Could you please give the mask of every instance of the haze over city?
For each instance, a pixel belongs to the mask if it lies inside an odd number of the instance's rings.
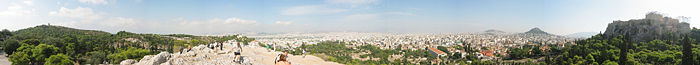
[[[700,0],[0,0],[0,65],[163,65],[528,65],[700,65],[700,31],[698,22],[700,15]]]
[[[3,0],[0,4],[0,12],[0,28],[14,30],[44,24],[60,25],[82,29],[97,29],[115,33],[122,30],[140,33],[156,33],[160,34],[177,33],[196,34],[219,33],[248,32],[477,32],[491,29],[502,30],[508,32],[521,32],[537,27],[554,34],[562,35],[580,32],[601,32],[607,23],[616,20],[643,18],[643,14],[652,11],[657,11],[673,17],[682,15],[697,21],[700,15],[694,7],[700,5],[694,4],[697,0],[677,0],[665,1],[643,0],[588,0],[582,1],[570,0],[500,1],[480,1],[446,0],[437,1],[427,0],[292,0],[225,0],[203,1],[171,0],[79,0],[57,1],[13,0]],[[691,23],[691,27],[700,26],[700,23]]]

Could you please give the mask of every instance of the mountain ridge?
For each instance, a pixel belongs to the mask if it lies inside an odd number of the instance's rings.
[[[540,28],[536,27],[534,28],[533,28],[528,31],[523,33],[524,34],[528,34],[543,35],[554,35],[541,30]]]

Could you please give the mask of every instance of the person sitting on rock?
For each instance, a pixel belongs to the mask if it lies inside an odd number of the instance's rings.
[[[288,55],[287,57],[288,51],[285,50],[283,53],[284,54],[279,54],[276,59],[275,61],[275,65],[291,65],[291,64],[290,61],[289,63],[287,59]]]
[[[192,50],[191,44],[188,43],[187,46],[188,46],[187,51],[188,52]]]
[[[186,42],[188,43],[184,45],[187,46],[187,49],[185,49],[182,51],[180,51],[180,55],[181,54],[184,52],[189,52],[191,50],[191,46],[189,42]]]
[[[214,49],[214,46],[211,44],[207,44],[207,47],[211,48],[209,49]]]

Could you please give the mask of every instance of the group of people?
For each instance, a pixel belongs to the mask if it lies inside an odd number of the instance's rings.
[[[236,43],[238,49],[232,48],[230,49],[234,51],[234,60],[232,61],[240,63],[241,59],[241,55],[242,49],[243,46],[240,43]],[[209,44],[207,44],[207,48],[208,47],[211,49],[217,50],[215,48],[219,47],[217,48],[220,48],[218,50],[223,50],[224,46],[222,45],[225,44],[221,41],[217,42],[219,43]],[[188,52],[192,50],[192,47],[189,41],[187,44],[185,44],[187,47],[187,49],[183,49],[182,53],[181,51],[180,54],[182,54],[184,52]]]
[[[286,59],[289,57],[288,54],[289,51],[286,50],[282,53],[277,55],[277,57],[275,57],[275,62],[274,60],[275,65],[291,65],[291,63]],[[241,53],[243,49],[242,50],[243,45],[242,47],[241,43],[236,43],[236,46],[238,47],[231,48],[235,56],[233,61],[239,63],[241,63]],[[219,43],[209,44],[206,46],[210,48],[210,49],[214,49],[218,47],[219,49],[217,50],[223,50],[223,42],[217,42]],[[187,48],[188,49],[184,49],[183,52],[188,52],[192,50],[192,48],[188,41]],[[302,49],[302,54],[304,58],[307,51],[306,50],[306,49]],[[273,47],[272,44],[265,45],[268,49],[272,47]],[[275,49],[273,48],[272,48],[273,50]],[[182,53],[181,51],[180,53]],[[239,49],[236,49],[237,48]]]

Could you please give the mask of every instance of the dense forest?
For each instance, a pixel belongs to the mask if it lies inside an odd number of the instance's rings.
[[[3,51],[9,54],[9,61],[13,62],[13,65],[42,65],[40,64],[53,65],[86,64],[101,64],[108,63],[115,64],[122,60],[129,59],[139,59],[146,55],[150,55],[160,52],[177,52],[181,49],[185,48],[189,45],[197,45],[218,42],[222,42],[230,40],[242,41],[246,44],[254,39],[236,35],[222,36],[198,36],[182,34],[170,34],[166,35],[156,34],[140,34],[123,31],[112,34],[107,32],[91,30],[83,30],[59,26],[45,25],[38,26],[12,31],[6,30],[0,31],[0,46],[2,47]]]

